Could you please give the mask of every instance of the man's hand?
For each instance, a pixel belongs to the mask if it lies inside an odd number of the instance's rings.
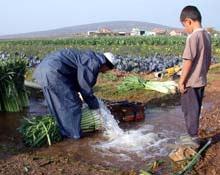
[[[91,110],[95,113],[95,114],[101,116],[101,111],[99,107],[98,109]]]

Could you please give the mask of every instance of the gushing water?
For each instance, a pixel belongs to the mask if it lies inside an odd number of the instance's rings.
[[[153,157],[158,156],[166,156],[168,153],[165,145],[172,138],[168,138],[167,135],[168,131],[159,132],[155,132],[155,129],[153,125],[149,125],[145,124],[141,125],[138,129],[134,130],[123,131],[119,126],[117,121],[113,117],[108,109],[102,101],[100,101],[101,116],[103,116],[103,120],[105,128],[104,136],[108,138],[108,141],[103,141],[95,146],[95,148],[102,150],[104,154],[111,155],[113,154],[118,155],[126,160],[130,159],[129,155],[133,154],[144,159]]]
[[[114,117],[104,103],[100,100],[99,100],[101,116],[102,116],[105,129],[104,134],[104,135],[110,139],[113,139],[123,135],[124,132],[123,131],[119,126],[117,121],[114,118]]]

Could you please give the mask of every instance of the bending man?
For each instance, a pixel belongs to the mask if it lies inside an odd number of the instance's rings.
[[[52,53],[46,56],[37,68],[34,74],[35,79],[41,86],[50,112],[56,119],[62,135],[65,137],[77,139],[81,137],[82,135],[80,126],[81,116],[82,101],[79,96],[78,91],[82,96],[84,101],[88,104],[89,108],[94,110],[99,109],[99,104],[97,98],[94,96],[92,88],[95,85],[99,72],[105,73],[107,71],[114,68],[115,62],[115,57],[110,53],[106,53],[102,54],[91,51],[82,51],[74,49],[65,49]]]

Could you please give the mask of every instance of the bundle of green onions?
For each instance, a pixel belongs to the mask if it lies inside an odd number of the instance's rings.
[[[23,108],[28,106],[28,98],[27,93],[24,86],[25,73],[27,64],[26,59],[18,57],[13,57],[15,58],[9,58],[4,60],[0,60],[0,111],[11,112],[18,112],[23,110]]]
[[[43,145],[48,144],[49,146],[53,143],[60,141],[61,139],[62,138],[57,124],[55,118],[50,115],[46,115],[42,116],[37,116],[33,117],[30,119],[26,118],[22,121],[22,125],[18,128],[19,132],[22,134],[24,142],[27,146],[34,147],[39,147]],[[101,115],[97,111],[88,109],[88,107],[86,107],[82,109],[81,128],[82,132],[85,133],[103,130],[103,123]]]
[[[161,93],[170,94],[175,94],[177,91],[177,86],[176,82],[172,81],[167,81],[163,82],[157,81],[144,80],[136,76],[128,76],[130,77],[126,77],[123,81],[122,84],[120,84],[117,88],[119,92],[124,92],[132,90],[136,90],[143,89],[157,91]]]
[[[50,145],[53,143],[61,140],[61,136],[55,120],[54,118],[49,115],[44,115],[46,116],[36,116],[30,119],[26,118],[22,121],[22,125],[18,129],[21,134],[22,134],[25,145],[33,147],[39,147],[47,143]]]
[[[81,129],[84,133],[89,132],[98,131],[103,130],[103,122],[102,118],[101,113],[98,112],[98,110],[91,110],[87,107],[84,107],[82,110],[81,127]]]

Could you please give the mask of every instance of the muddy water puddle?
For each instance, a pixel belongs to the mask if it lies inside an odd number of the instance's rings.
[[[42,154],[49,156],[55,156],[64,155],[70,158],[85,162],[103,165],[104,166],[113,166],[122,169],[139,169],[145,167],[147,162],[166,157],[171,149],[170,145],[175,143],[175,140],[182,134],[186,132],[182,113],[180,106],[175,107],[157,108],[150,109],[146,108],[145,113],[145,120],[141,122],[121,123],[118,125],[123,129],[123,133],[114,138],[107,138],[103,136],[103,133],[96,133],[78,140],[74,140],[68,139],[56,144],[49,148],[42,148],[37,150]],[[32,115],[47,114],[47,109],[43,100],[39,99],[31,99],[30,108],[25,110],[23,113],[0,113],[0,143],[7,145],[23,146],[16,128],[19,127],[21,119],[25,116]]]
[[[16,141],[18,140],[15,138],[19,137],[19,135],[16,129],[17,128],[20,126],[21,120],[24,118],[22,117],[27,117],[31,115],[37,115],[46,114],[47,112],[47,108],[45,105],[45,104],[44,100],[40,99],[36,99],[32,98],[34,99],[30,99],[30,107],[22,112],[20,113],[12,113],[0,112],[0,141],[8,140],[9,138],[9,140],[14,138],[15,142]]]

